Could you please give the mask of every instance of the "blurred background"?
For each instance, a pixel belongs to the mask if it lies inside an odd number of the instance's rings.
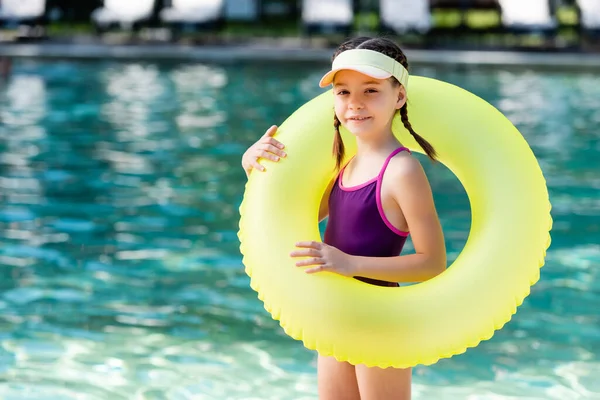
[[[113,41],[156,41],[202,43],[242,42],[259,38],[310,38],[315,43],[339,43],[339,35],[347,36],[359,33],[388,34],[401,37],[404,45],[424,47],[457,46],[468,47],[554,49],[575,48],[594,49],[600,29],[600,3],[596,0],[303,0],[89,0],[84,1],[64,0],[1,0],[0,5],[0,22],[4,27],[2,35],[3,40],[28,40],[81,41],[86,35]]]
[[[461,86],[493,104],[517,126],[534,151],[546,177],[553,206],[553,240],[539,281],[511,321],[490,340],[460,355],[414,371],[414,398],[447,400],[550,399],[600,399],[600,174],[600,82],[599,73],[600,0],[483,0],[479,1],[405,0],[89,0],[0,0],[0,313],[0,398],[5,400],[316,399],[316,355],[284,334],[250,288],[238,248],[238,211],[246,180],[239,161],[243,152],[272,124],[279,124],[297,108],[322,92],[317,81],[327,68],[335,45],[351,35],[387,35],[406,49],[413,74],[436,78]],[[423,160],[445,233],[450,263],[465,245],[470,225],[469,202],[459,181],[444,167]]]

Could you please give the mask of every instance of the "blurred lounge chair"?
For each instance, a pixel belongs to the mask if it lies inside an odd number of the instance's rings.
[[[25,36],[30,37],[35,36],[40,37],[45,35],[45,26],[48,22],[46,14],[46,0],[0,0],[0,25],[6,27],[18,27],[24,34],[19,33],[19,36]]]
[[[110,29],[115,26],[119,26],[123,29],[130,30],[136,30],[144,23],[149,22],[152,18],[155,5],[155,0],[104,0],[104,7],[94,10],[91,15],[92,22],[97,31],[101,33]]]
[[[309,35],[316,33],[342,33],[346,35],[350,35],[352,31],[353,22],[355,10],[354,5],[352,0],[302,0],[302,23],[305,33]]]
[[[198,28],[202,27],[219,29],[222,26],[225,8],[224,0],[171,0],[171,7],[163,9],[160,13],[160,20],[164,23],[169,25],[175,28],[192,27]]]
[[[383,30],[391,31],[400,34],[411,32],[423,34],[427,33],[431,28],[430,0],[380,0],[380,23]]]
[[[579,27],[582,33],[587,36],[600,36],[600,0],[576,0],[576,4],[579,12]]]
[[[224,13],[227,20],[244,21],[257,21],[260,17],[260,8],[258,4],[259,0],[225,0],[225,9]]]
[[[501,10],[498,0],[430,0],[430,12],[433,18],[438,12],[454,15],[451,19],[455,21],[453,24],[441,26],[437,23],[431,28],[430,33],[436,35],[441,39],[446,40],[457,35],[494,33],[498,31],[500,27],[500,20]],[[491,23],[480,26],[472,22],[470,16],[474,12],[497,16],[497,23]]]
[[[555,33],[558,27],[558,23],[553,15],[552,16],[549,0],[499,0],[501,11],[503,28],[509,32],[516,33],[537,33],[548,34]]]

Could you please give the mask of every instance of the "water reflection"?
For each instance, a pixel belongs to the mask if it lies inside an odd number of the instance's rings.
[[[7,399],[104,399],[281,398],[316,398],[314,354],[283,334],[249,287],[239,257],[237,235],[238,209],[245,179],[239,165],[241,152],[272,123],[280,123],[296,108],[321,91],[315,84],[323,69],[312,65],[245,64],[226,66],[200,64],[16,62],[10,83],[0,90],[0,263],[2,271],[0,309],[2,377],[0,395]],[[545,399],[600,395],[600,388],[592,378],[599,367],[599,277],[593,268],[600,260],[597,155],[600,148],[595,126],[600,117],[598,77],[588,75],[472,70],[466,71],[428,68],[413,73],[435,77],[460,85],[491,102],[516,123],[538,156],[550,186],[555,223],[553,243],[542,278],[512,321],[491,340],[462,355],[415,371],[415,399],[508,398],[519,395]],[[470,223],[466,195],[450,171],[424,163],[432,183],[452,260],[463,247]]]

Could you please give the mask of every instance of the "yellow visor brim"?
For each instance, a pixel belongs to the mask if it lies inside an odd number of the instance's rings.
[[[319,84],[319,86],[323,88],[333,84],[334,79],[337,72],[344,70],[352,70],[363,74],[376,79],[386,79],[391,78],[392,74],[376,67],[370,66],[363,65],[359,66],[351,66],[339,68],[330,71],[324,75]]]
[[[394,59],[386,55],[376,51],[364,49],[354,49],[344,51],[337,56],[333,61],[331,71],[324,75],[319,83],[320,87],[325,87],[333,83],[336,73],[342,70],[353,70],[376,79],[387,79],[393,76],[407,89],[408,79],[409,75],[407,70],[404,66]]]

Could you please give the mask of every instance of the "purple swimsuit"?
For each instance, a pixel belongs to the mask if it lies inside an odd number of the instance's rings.
[[[342,178],[345,167],[341,169],[332,188],[329,200],[329,217],[324,238],[324,242],[350,255],[370,257],[392,257],[400,254],[409,233],[396,229],[385,216],[381,201],[381,183],[386,168],[391,158],[402,151],[409,151],[406,147],[401,147],[392,152],[386,159],[380,172],[376,177],[360,185],[345,188],[342,183]],[[396,283],[361,277],[354,277],[364,282],[381,286],[399,286]]]

